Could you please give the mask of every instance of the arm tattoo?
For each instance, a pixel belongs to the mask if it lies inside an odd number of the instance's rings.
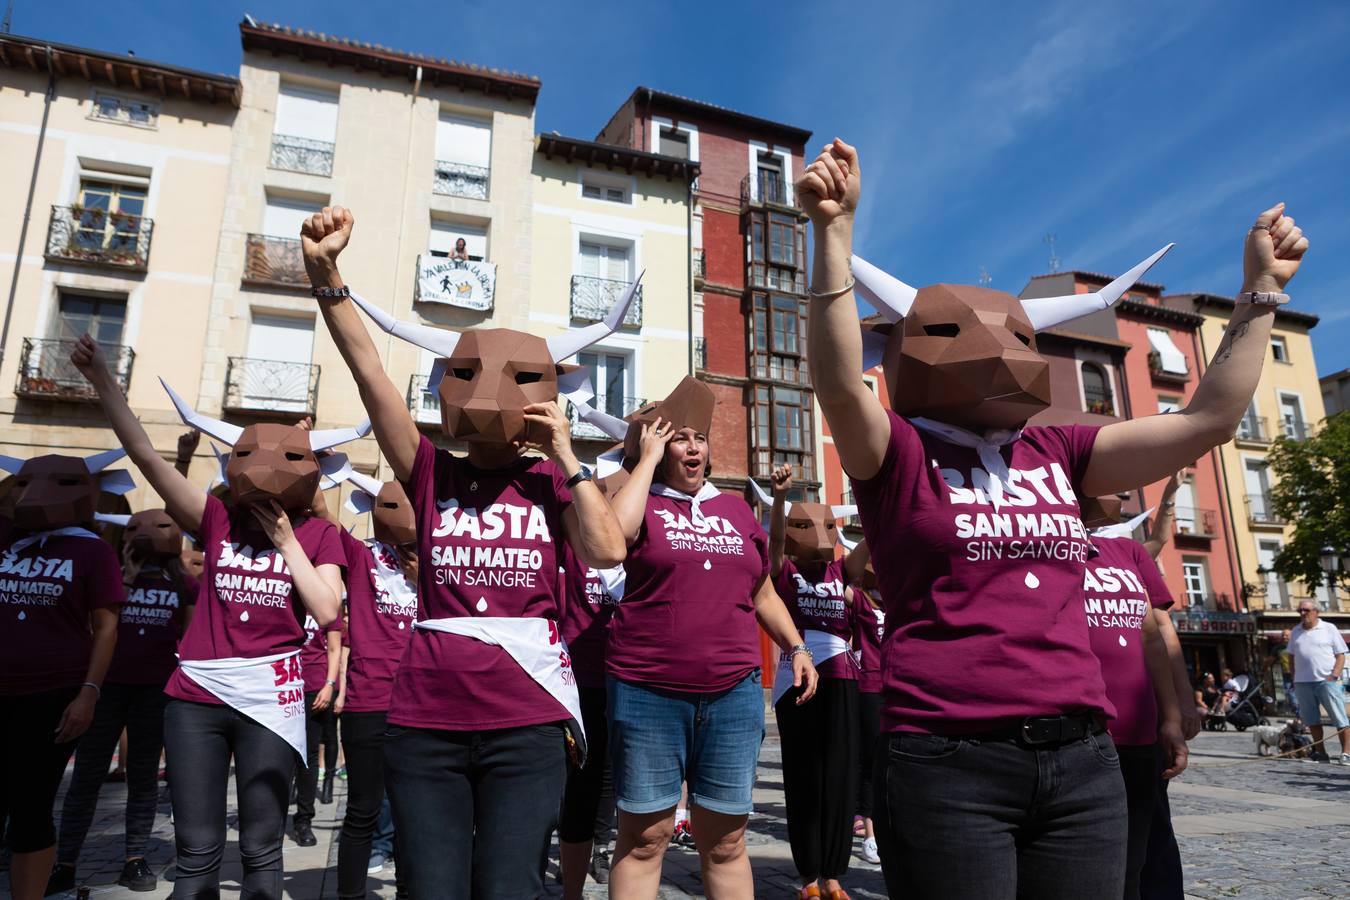
[[[1218,365],[1230,359],[1234,343],[1248,333],[1250,325],[1249,321],[1241,321],[1234,326],[1223,346],[1218,351],[1212,365]]]

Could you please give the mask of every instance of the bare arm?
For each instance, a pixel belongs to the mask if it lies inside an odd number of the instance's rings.
[[[190,428],[177,438],[177,447],[174,468],[186,478],[189,474],[191,461],[199,444],[201,433],[194,428]]]
[[[888,421],[882,404],[862,379],[862,340],[854,293],[849,291],[831,299],[813,298],[810,302],[807,333],[810,374],[823,415],[828,422],[844,471],[854,478],[867,480],[880,470],[889,438]],[[811,275],[811,291],[824,294],[842,287],[850,281],[853,221],[859,197],[860,181],[857,152],[838,139],[826,147],[796,184],[797,195],[814,226],[814,258]]]
[[[1188,753],[1181,725],[1180,710],[1172,681],[1172,673],[1167,651],[1161,635],[1157,619],[1150,615],[1144,617],[1142,627],[1145,659],[1160,713],[1159,741],[1168,763],[1163,773],[1164,778],[1172,778],[1184,771],[1187,763]]]
[[[350,648],[345,646],[341,648],[338,682],[338,695],[334,702],[334,714],[341,714],[345,705],[347,682],[347,673],[349,661]]]
[[[789,611],[774,589],[771,578],[765,575],[757,586],[754,599],[756,617],[761,627],[785,654],[792,654],[792,648],[803,643],[802,638],[791,618]],[[804,653],[796,653],[791,656],[795,687],[805,686],[797,700],[798,705],[810,699],[817,689],[818,675],[810,658]]]
[[[1184,466],[1232,437],[1255,392],[1266,355],[1274,316],[1274,307],[1240,303],[1234,310],[1221,343],[1187,406],[1177,413],[1151,416],[1109,424],[1099,432],[1081,488],[1086,496],[1101,496],[1153,481]],[[1309,243],[1291,217],[1283,216],[1283,203],[1263,212],[1245,238],[1243,291],[1281,292],[1297,270]]]
[[[72,362],[92,385],[99,396],[102,407],[118,439],[130,458],[165,503],[165,508],[181,528],[194,533],[199,531],[207,496],[157,452],[109,371],[101,348],[86,334],[77,341],[71,355]]]
[[[342,654],[341,631],[328,631],[325,636],[326,646],[326,664],[325,683],[317,694],[313,705],[315,709],[323,710],[334,702],[339,692],[337,687],[340,673]]]
[[[399,481],[409,480],[421,436],[402,396],[390,379],[366,328],[350,298],[317,300],[331,336],[356,382],[362,403],[370,418],[377,442]],[[348,243],[355,220],[348,210],[338,206],[324,208],[304,223],[301,235],[307,273],[314,287],[342,287],[344,282],[337,268],[337,257]]]
[[[340,599],[342,595],[342,569],[334,564],[313,565],[295,535],[288,515],[273,499],[267,508],[252,505],[249,509],[282,557],[292,577],[293,589],[297,593],[303,605],[320,627],[327,628],[340,614]]]
[[[785,464],[774,468],[771,474],[771,481],[773,492],[773,501],[770,512],[769,550],[770,564],[770,576],[776,580],[783,568],[786,531],[786,516],[787,494],[791,487],[791,465]]]
[[[1174,525],[1174,496],[1183,473],[1177,471],[1168,481],[1159,500],[1158,512],[1150,526],[1148,538],[1143,543],[1150,556],[1155,560],[1171,538]]]
[[[616,517],[626,545],[631,546],[639,536],[645,514],[649,494],[656,470],[664,456],[666,447],[675,432],[659,418],[654,423],[642,425],[640,441],[640,456],[629,477],[611,501],[610,505]]]
[[[90,622],[93,637],[90,654],[83,685],[76,696],[63,712],[55,731],[55,743],[64,743],[75,740],[87,730],[92,721],[100,690],[89,687],[90,684],[102,686],[116,646],[119,612],[109,609],[96,609],[91,613]]]
[[[859,542],[845,557],[844,566],[846,578],[850,584],[855,584],[860,581],[870,560],[870,550],[865,539]]]
[[[1165,647],[1171,673],[1171,681],[1177,700],[1177,705],[1180,713],[1183,736],[1188,740],[1194,738],[1199,732],[1202,724],[1196,711],[1195,694],[1186,669],[1183,653],[1170,616],[1166,610],[1155,609],[1150,612]]]
[[[1345,660],[1345,653],[1340,653],[1335,655],[1333,669],[1328,679],[1332,681],[1339,681],[1341,676]]]

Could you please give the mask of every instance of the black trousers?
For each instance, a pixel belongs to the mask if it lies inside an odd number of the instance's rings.
[[[580,843],[593,840],[599,829],[599,819],[608,749],[607,697],[605,688],[579,687],[579,696],[588,749],[586,764],[582,769],[569,768],[558,826],[559,841],[569,843]]]
[[[1013,900],[1018,897],[1055,900],[1119,897],[1123,891],[1127,833],[1125,793],[1117,751],[1105,733],[1055,746],[1028,747],[1013,740],[980,740],[895,731],[881,736],[874,774],[874,823],[889,896],[917,900]]]
[[[96,808],[99,792],[107,774],[110,761],[123,729],[127,731],[129,760],[121,761],[126,771],[127,795],[125,807],[125,851],[127,859],[143,857],[153,828],[158,799],[158,771],[163,742],[164,712],[168,699],[160,685],[129,685],[108,683],[104,685],[90,727],[78,742],[72,779],[63,802],[57,858],[59,862],[76,865]]]
[[[386,726],[386,711],[344,712],[342,716],[342,739],[347,771],[347,809],[342,825],[338,856],[338,900],[360,900],[367,896],[367,870],[372,850],[373,840],[385,798],[385,782],[383,745]],[[403,887],[403,871],[394,855],[396,886]]]
[[[53,737],[65,709],[77,696],[79,687],[72,687],[15,696],[0,696],[0,720],[6,723],[4,737],[0,741],[0,822],[9,821],[9,846],[13,853],[30,853],[45,850],[55,843],[53,806],[66,765],[76,747],[75,742],[56,744]]]
[[[478,900],[519,900],[541,895],[549,845],[559,811],[567,763],[561,722],[482,732],[456,732],[389,725],[385,734],[386,783],[393,809],[401,864],[411,900],[438,900],[451,897]]]
[[[856,805],[856,814],[871,819],[873,803],[873,771],[877,742],[880,732],[880,715],[882,696],[880,692],[860,692],[858,696],[858,785]]]
[[[1155,796],[1152,825],[1150,830],[1146,855],[1140,879],[1140,897],[1144,900],[1183,900],[1184,894],[1183,871],[1178,845],[1173,831],[1168,793],[1168,781],[1159,774],[1167,767],[1160,750],[1154,777]]]
[[[782,751],[783,779],[789,840],[794,863],[803,881],[840,878],[847,872],[852,842],[852,818],[856,786],[858,693],[854,679],[820,678],[815,697],[799,707],[794,703],[801,689],[789,689],[775,706]]]
[[[318,784],[318,749],[323,746],[328,777],[334,777],[338,754],[337,718],[333,713],[331,705],[322,710],[313,710],[313,704],[318,692],[306,692],[305,697],[306,731],[306,768],[296,770],[296,806],[294,818],[295,825],[311,823],[315,815],[315,802]]]
[[[297,760],[294,749],[280,736],[230,707],[171,699],[165,711],[165,742],[174,815],[178,873],[173,898],[219,898],[219,871],[226,841],[226,796],[231,757],[234,761],[238,808],[239,850],[243,867],[242,896],[254,900],[282,898],[282,846],[289,786]]]
[[[1123,897],[1127,900],[1139,900],[1141,872],[1145,861],[1154,811],[1156,791],[1158,750],[1156,744],[1137,746],[1117,746],[1121,763],[1121,772],[1125,787],[1128,822],[1126,873]]]

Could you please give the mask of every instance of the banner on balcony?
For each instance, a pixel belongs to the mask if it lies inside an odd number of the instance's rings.
[[[458,260],[421,254],[418,259],[416,298],[418,302],[437,303],[481,311],[492,311],[495,289],[496,263]]]

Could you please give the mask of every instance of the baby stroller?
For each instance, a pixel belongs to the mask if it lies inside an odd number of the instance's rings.
[[[1222,706],[1224,697],[1215,705],[1216,709],[1206,716],[1205,725],[1207,730],[1224,731],[1230,723],[1239,733],[1254,725],[1270,725],[1269,721],[1264,714],[1273,699],[1260,694],[1260,683],[1246,674],[1235,676],[1233,681],[1237,688],[1236,692],[1228,692],[1226,712],[1216,711]]]

